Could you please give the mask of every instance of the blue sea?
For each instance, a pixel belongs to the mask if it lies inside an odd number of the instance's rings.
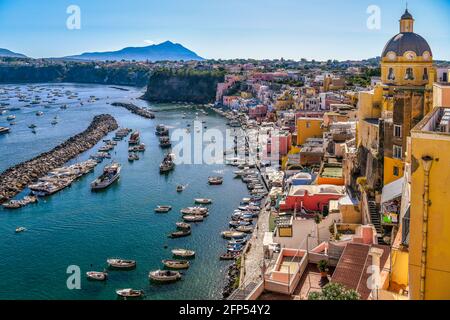
[[[146,293],[145,299],[220,299],[229,262],[219,261],[219,255],[225,251],[226,241],[221,238],[220,232],[227,229],[231,214],[248,191],[243,183],[233,178],[233,168],[222,165],[177,165],[175,170],[166,176],[159,173],[159,165],[167,151],[160,149],[155,131],[156,124],[166,124],[172,129],[185,128],[197,118],[210,128],[226,130],[225,120],[211,111],[206,115],[200,112],[200,106],[171,104],[153,105],[138,99],[143,93],[142,89],[124,87],[128,92],[107,86],[70,84],[37,84],[33,96],[40,95],[43,102],[52,90],[77,92],[77,99],[70,99],[65,95],[54,101],[29,107],[17,97],[17,92],[26,93],[29,88],[25,85],[1,85],[0,90],[9,89],[0,96],[0,102],[10,104],[4,108],[21,107],[20,111],[8,111],[0,116],[0,126],[9,126],[6,116],[16,114],[15,125],[11,126],[11,133],[0,136],[0,171],[51,149],[71,136],[84,130],[96,115],[106,113],[113,115],[121,126],[141,131],[141,138],[148,148],[139,161],[132,163],[127,161],[128,143],[121,141],[112,153],[113,159],[123,164],[120,180],[104,192],[92,193],[89,184],[101,173],[106,161],[68,188],[35,204],[13,211],[0,209],[0,299],[116,299],[115,290],[123,288],[143,289]],[[189,269],[184,272],[182,281],[168,285],[156,285],[149,282],[147,272],[163,268],[161,260],[171,258],[171,249],[179,247],[191,249],[198,252]],[[192,226],[192,237],[169,240],[168,234],[176,229],[175,222],[181,221],[180,209],[193,205],[193,198],[211,198],[210,215],[205,222]],[[106,258],[118,257],[137,260],[137,269],[130,271],[110,271],[108,281],[104,283],[86,281],[85,272],[93,270],[102,271],[106,266]],[[150,120],[134,115],[125,109],[108,104],[116,101],[133,103],[142,106],[147,106],[156,111],[156,119]],[[69,276],[66,269],[72,265],[79,266],[81,273],[81,289],[69,290],[66,282]],[[209,186],[206,179],[212,175],[221,175],[225,178],[223,186]],[[69,163],[86,160],[104,143],[100,141],[97,146],[81,155]],[[158,204],[174,206],[169,214],[155,214],[153,210]],[[186,184],[187,188],[182,194],[175,191],[178,184]],[[27,232],[16,234],[14,230],[20,226],[27,228]],[[31,124],[37,125],[35,134],[27,127]],[[88,102],[91,96],[98,97],[98,101]],[[59,124],[50,124],[56,115]],[[37,111],[45,112],[43,116],[36,116]],[[66,111],[59,107],[67,103]],[[187,118],[180,117],[184,112]]]

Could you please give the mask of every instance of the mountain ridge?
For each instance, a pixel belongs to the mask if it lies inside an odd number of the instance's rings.
[[[4,48],[0,48],[0,57],[8,57],[21,58],[25,58],[28,56],[18,53],[14,52],[10,50]]]
[[[123,60],[148,61],[164,61],[195,60],[199,61],[204,59],[182,45],[178,43],[174,43],[170,41],[165,41],[165,42],[158,44],[141,47],[127,47],[116,51],[96,52],[86,52],[79,55],[67,56],[63,59],[98,61],[114,60],[118,61]]]

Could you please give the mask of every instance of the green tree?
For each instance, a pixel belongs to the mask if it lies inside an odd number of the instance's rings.
[[[342,284],[336,283],[330,283],[323,287],[321,292],[313,292],[308,295],[308,300],[359,300],[360,296],[358,292],[352,289],[346,289]]]

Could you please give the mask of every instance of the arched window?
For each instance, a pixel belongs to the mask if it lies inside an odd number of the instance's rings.
[[[414,80],[414,79],[413,69],[412,68],[408,68],[406,69],[405,80]]]
[[[391,81],[395,80],[394,68],[393,70],[393,68],[389,68],[388,79],[389,80],[393,80]]]
[[[426,68],[424,68],[423,80],[427,81],[429,80],[428,69]]]

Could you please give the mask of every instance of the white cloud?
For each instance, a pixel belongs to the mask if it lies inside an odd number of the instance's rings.
[[[145,43],[148,45],[153,45],[156,43],[152,40],[144,40],[144,44]]]

